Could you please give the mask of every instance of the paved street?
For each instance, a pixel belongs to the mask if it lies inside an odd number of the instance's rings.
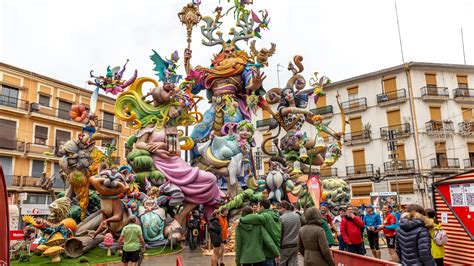
[[[175,255],[171,255],[162,257],[157,257],[145,259],[141,265],[172,265],[176,265],[176,257],[180,256],[184,265],[185,266],[210,266],[210,256],[202,256],[200,252],[196,251],[191,251],[186,247],[181,253]],[[225,263],[227,266],[231,265],[235,265],[235,256],[225,256]],[[389,260],[390,257],[386,248],[382,248],[382,259]],[[303,265],[303,257],[299,255],[299,261],[301,266]],[[370,250],[371,249],[367,249],[367,255],[372,257]],[[121,263],[114,265],[121,265]]]

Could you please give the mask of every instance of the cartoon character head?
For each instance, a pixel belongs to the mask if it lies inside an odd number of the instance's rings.
[[[99,168],[98,175],[89,177],[89,182],[96,190],[101,196],[117,196],[128,191],[130,187],[129,186],[126,181],[126,176],[128,176],[128,169],[126,168],[121,172],[114,168],[108,168],[107,163],[101,163]]]
[[[255,131],[255,129],[251,122],[247,120],[244,120],[239,123],[237,128],[239,132],[239,136],[241,139],[245,139],[251,141],[252,138]]]

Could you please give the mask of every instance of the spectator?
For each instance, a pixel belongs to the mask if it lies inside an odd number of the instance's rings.
[[[251,209],[252,207],[253,214],[257,214],[258,210],[258,204],[254,202],[253,202],[251,203],[250,204]]]
[[[436,217],[435,211],[432,209],[428,209],[427,208],[426,213],[431,222],[433,223],[434,227],[433,229],[430,229],[430,235],[432,240],[431,243],[431,253],[437,266],[442,266],[444,265],[444,261],[445,253],[444,245],[440,245],[436,244],[435,240],[435,233],[438,231],[443,231],[443,229],[441,225],[438,221]]]
[[[287,201],[282,201],[279,206],[279,210],[281,223],[281,235],[280,258],[280,266],[298,266],[298,249],[297,240],[299,231],[301,227],[300,216],[292,211],[292,205]]]
[[[381,224],[381,219],[379,214],[374,212],[374,206],[370,205],[369,204],[366,208],[366,212],[367,212],[363,219],[364,225],[365,223],[365,228],[367,231],[367,236],[369,243],[370,248],[374,257],[379,259],[381,258],[381,254],[379,246],[379,227],[382,223]]]
[[[364,228],[364,223],[359,217],[354,214],[354,210],[352,206],[348,206],[346,213],[346,216],[342,219],[340,231],[344,241],[347,245],[348,252],[355,253],[361,255],[365,255],[363,241],[362,237],[360,233],[361,228]]]
[[[301,229],[298,235],[298,248],[300,252],[304,258],[304,266],[310,266],[315,265],[322,266],[327,265],[331,266],[335,265],[331,255],[324,230],[322,227],[322,218],[321,214],[319,210],[313,207],[310,207],[305,212],[305,219],[306,223]]]
[[[396,250],[402,265],[428,265],[430,266],[435,265],[431,252],[431,239],[429,230],[433,228],[433,224],[431,222],[425,215],[424,209],[420,205],[412,204],[407,207],[407,212],[401,215],[400,221],[400,225],[397,231],[396,246]]]
[[[262,225],[266,229],[273,241],[276,246],[280,249],[281,237],[281,223],[278,215],[275,210],[270,209],[271,204],[269,200],[261,200],[259,203],[259,210],[258,214],[254,214],[248,215],[240,218],[240,223],[245,224]],[[261,264],[264,266],[268,265],[273,266],[275,265],[275,259],[279,259],[279,257],[275,257],[268,249],[269,248],[264,247],[264,253],[266,257],[265,262]]]
[[[228,229],[228,222],[227,217],[228,213],[228,209],[224,208],[222,208],[218,216],[218,220],[221,227],[222,243],[221,248],[220,246],[219,256],[220,266],[223,266],[224,264],[223,262],[225,249],[225,245],[228,241],[229,234]]]
[[[389,253],[393,262],[398,262],[399,259],[395,250],[395,240],[397,231],[396,230],[398,226],[398,224],[395,216],[393,215],[392,210],[392,206],[387,204],[383,207],[384,216],[383,223],[383,224],[379,226],[379,229],[383,229],[383,232],[387,242],[387,245]]]
[[[236,265],[261,265],[266,260],[266,256],[264,252],[265,249],[275,257],[278,257],[279,251],[277,247],[268,233],[262,225],[245,224],[239,223],[236,228],[235,236],[236,246],[235,250],[236,256]],[[242,209],[242,218],[253,213],[252,208],[247,206]]]
[[[217,266],[220,264],[218,264],[220,249],[222,245],[222,229],[218,218],[219,218],[217,213],[214,213],[210,220],[210,224],[209,231],[211,241],[213,248],[213,253],[211,257],[211,266]]]
[[[333,223],[336,229],[337,237],[339,245],[339,250],[347,251],[347,248],[346,243],[345,243],[340,231],[340,227],[343,217],[346,215],[344,207],[340,207],[339,210],[339,215],[334,218]]]
[[[199,231],[199,220],[196,219],[194,215],[191,215],[188,221],[187,220],[187,225],[188,239],[189,247],[191,251],[196,250],[198,241]]]
[[[129,223],[122,230],[121,235],[118,241],[119,244],[122,248],[122,261],[124,266],[127,266],[130,261],[132,266],[135,266],[140,259],[140,251],[145,249],[145,244],[143,236],[141,227],[136,224],[137,218],[132,214],[129,218]]]
[[[200,213],[200,217],[199,219],[200,223],[199,232],[199,242],[201,245],[206,243],[206,225],[208,224],[206,219],[204,215],[204,213]]]
[[[329,247],[333,246],[334,244],[334,239],[332,234],[332,230],[336,231],[332,221],[332,219],[331,215],[328,210],[327,204],[324,202],[322,203],[321,204],[321,210],[320,210],[323,221],[322,222],[322,228],[324,229],[327,239]]]

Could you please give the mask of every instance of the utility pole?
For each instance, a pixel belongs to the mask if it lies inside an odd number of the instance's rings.
[[[280,67],[284,68],[282,67],[284,66],[278,63],[277,66],[277,73],[278,87],[281,88],[280,83],[280,78],[279,73],[281,72]]]

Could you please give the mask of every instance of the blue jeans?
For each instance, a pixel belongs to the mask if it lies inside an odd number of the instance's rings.
[[[339,236],[337,237],[339,245],[339,250],[346,251],[347,251],[347,246],[342,236]]]
[[[273,258],[269,258],[267,257],[265,261],[260,264],[263,266],[276,266],[275,259]]]

